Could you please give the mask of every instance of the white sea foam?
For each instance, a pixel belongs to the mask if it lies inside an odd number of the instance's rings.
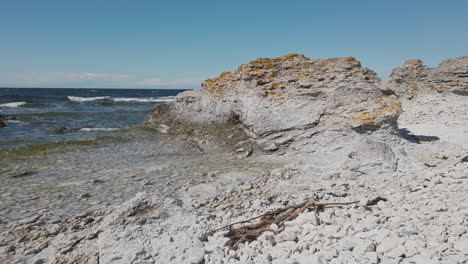
[[[1,107],[16,108],[26,104],[26,102],[10,102],[12,103],[8,103],[0,104],[0,108]]]
[[[92,97],[83,97],[69,96],[67,97],[70,101],[75,102],[85,102],[98,100],[109,99],[110,97],[110,96]]]
[[[69,96],[67,97],[70,101],[75,102],[86,102],[100,100],[108,99],[113,101],[116,102],[130,102],[141,103],[162,102],[170,102],[175,100],[175,96],[170,96],[154,98],[153,97],[145,98],[120,97],[100,96],[102,97],[83,97]]]
[[[175,96],[166,96],[168,97],[149,98],[128,98],[124,97],[112,98],[110,99],[116,102],[138,102],[142,103],[155,102],[170,102],[175,100]]]
[[[94,131],[111,131],[118,130],[118,128],[83,128],[79,130],[82,131],[87,132]]]

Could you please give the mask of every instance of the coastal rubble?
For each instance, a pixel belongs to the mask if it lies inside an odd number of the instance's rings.
[[[324,263],[468,263],[468,251],[468,124],[465,77],[467,57],[445,60],[437,69],[428,69],[419,61],[407,62],[404,67],[395,69],[387,85],[382,85],[374,72],[361,66],[360,62],[351,57],[313,60],[297,54],[289,54],[278,58],[255,60],[204,82],[203,89],[181,93],[176,101],[156,106],[144,122],[157,129],[163,127],[165,135],[183,136],[185,141],[195,141],[203,153],[216,150],[215,145],[222,141],[237,159],[245,162],[260,157],[283,160],[287,165],[264,170],[253,177],[213,171],[201,175],[205,182],[188,181],[169,197],[157,193],[139,192],[133,198],[108,210],[84,213],[65,223],[54,223],[39,215],[15,224],[12,229],[34,230],[37,225],[45,226],[39,231],[20,238],[13,244],[2,243],[0,257],[9,256],[13,263],[282,263],[299,264]],[[346,206],[316,210],[306,208],[283,224],[270,224],[258,237],[238,244],[234,250],[221,227],[306,201],[313,201],[319,204],[357,202]]]

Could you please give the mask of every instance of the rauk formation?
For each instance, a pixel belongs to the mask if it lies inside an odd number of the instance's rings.
[[[430,68],[424,65],[421,60],[407,60],[402,67],[394,69],[389,79],[389,85],[396,93],[408,96],[414,96],[419,93],[430,92],[440,92],[438,93],[450,92],[461,95],[468,95],[468,56],[443,60],[437,68]]]
[[[212,172],[205,175],[207,181],[182,186],[171,195],[163,196],[157,193],[139,193],[132,199],[109,210],[82,214],[62,225],[36,217],[12,224],[8,236],[17,238],[4,244],[1,259],[22,263],[327,263],[466,263],[468,259],[468,125],[467,85],[468,81],[468,57],[449,59],[432,69],[424,66],[420,60],[407,61],[404,66],[394,70],[387,85],[381,84],[376,74],[352,57],[313,60],[297,54],[289,54],[278,58],[254,60],[231,72],[206,80],[200,89],[179,94],[176,101],[156,106],[146,119],[145,124],[171,136],[193,142],[202,153],[232,152],[234,156],[247,162],[253,158],[276,159],[288,164],[245,178],[239,183],[226,185],[238,176],[224,172]],[[238,231],[252,230],[248,235],[232,239],[232,231],[217,228],[306,201],[314,201],[322,204],[356,202],[350,205],[318,208],[304,208],[275,223],[257,228],[265,218],[233,226]]]
[[[147,119],[149,124],[163,124],[174,128],[191,126],[200,127],[213,127],[236,123],[240,124],[249,137],[273,144],[286,145],[292,141],[300,141],[304,138],[326,131],[341,131],[354,130],[362,133],[382,129],[396,129],[396,121],[400,108],[400,104],[395,96],[386,94],[380,87],[380,82],[375,72],[362,66],[354,57],[313,60],[298,54],[289,54],[282,57],[269,59],[261,58],[240,66],[234,72],[224,72],[218,77],[208,79],[202,85],[202,89],[184,92],[178,95],[175,103],[157,106]],[[290,137],[289,142],[282,140],[273,140],[282,137]]]

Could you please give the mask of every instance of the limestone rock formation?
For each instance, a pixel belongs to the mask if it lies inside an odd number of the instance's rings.
[[[389,78],[388,84],[389,88],[396,92],[397,94],[411,97],[419,93],[436,92],[452,92],[456,94],[467,95],[468,93],[468,56],[464,56],[445,60],[441,62],[437,68],[430,68],[424,65],[421,60],[409,60],[401,67],[394,69]]]
[[[401,105],[394,95],[386,95],[380,87],[380,81],[375,72],[362,66],[354,57],[322,59],[312,60],[300,54],[289,54],[278,58],[261,58],[239,66],[235,71],[225,72],[204,82],[201,89],[180,93],[175,102],[155,106],[152,112],[146,119],[146,123],[153,126],[168,125],[171,129],[183,127],[198,127],[211,128],[235,123],[241,125],[251,138],[260,139],[275,139],[276,144],[284,145],[293,141],[325,131],[355,131],[359,133],[370,133],[377,130],[386,129],[394,130]]]

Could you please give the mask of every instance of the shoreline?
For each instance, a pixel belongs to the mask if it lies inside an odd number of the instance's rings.
[[[42,202],[52,202],[61,188],[71,188],[64,196],[68,200],[47,206],[68,205],[62,212],[75,211],[59,220],[51,213],[37,211],[10,224],[2,233],[0,260],[15,263],[214,263],[409,263],[463,263],[468,261],[468,204],[465,199],[468,192],[468,118],[463,110],[468,108],[467,97],[450,91],[399,90],[399,95],[388,94],[369,69],[363,69],[354,58],[337,58],[315,62],[295,53],[278,58],[257,60],[241,66],[238,70],[207,81],[201,90],[180,95],[176,102],[156,106],[144,122],[157,130],[154,140],[129,142],[85,151],[83,155],[59,161],[48,171],[68,177],[57,177],[58,189]],[[289,93],[277,95],[275,78],[268,84],[247,74],[264,77],[279,67],[288,72],[275,75]],[[444,69],[429,70],[417,62],[411,62],[395,73],[394,79],[407,78],[406,71],[418,70],[439,72]],[[322,89],[321,93],[303,92],[306,81]],[[24,177],[25,182],[17,186],[36,188],[35,178]],[[284,216],[271,213],[288,207],[295,209]],[[353,79],[337,81],[333,77],[344,72]],[[308,71],[328,78],[312,79]],[[342,89],[341,84],[354,83],[351,89]],[[105,198],[112,202],[92,203]],[[78,207],[87,202],[88,210]],[[295,74],[292,82],[289,70]],[[316,73],[318,68],[326,73]]]

